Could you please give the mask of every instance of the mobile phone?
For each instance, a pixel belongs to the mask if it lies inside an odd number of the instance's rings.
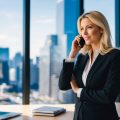
[[[81,48],[84,46],[85,42],[86,41],[82,38],[84,37],[80,37],[80,39],[78,43]]]

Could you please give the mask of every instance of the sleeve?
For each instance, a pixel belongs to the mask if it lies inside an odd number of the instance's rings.
[[[75,64],[74,66],[74,63],[75,62],[65,62],[65,58],[63,61],[63,66],[60,74],[59,81],[58,85],[61,90],[66,90],[71,89],[71,87],[70,83],[74,69],[75,66],[75,70],[77,67],[77,65],[79,61],[79,59],[81,55],[79,55]]]
[[[63,67],[60,74],[59,81],[59,88],[62,90],[66,90],[71,89],[70,81],[71,79],[73,70],[74,62],[65,62],[65,60],[63,60]]]
[[[115,102],[116,99],[118,94],[120,91],[120,53],[116,55],[113,60],[110,67],[107,80],[105,84],[103,89],[99,90],[95,90],[88,88],[86,88],[86,87],[82,89],[80,99],[82,101],[97,103],[101,103],[108,104],[114,102]]]
[[[77,97],[81,98],[80,97],[80,95],[83,88],[79,88],[77,91]]]
[[[65,62],[74,62],[75,60],[75,58],[67,58],[66,57]]]

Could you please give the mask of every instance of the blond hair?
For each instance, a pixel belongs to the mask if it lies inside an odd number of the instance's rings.
[[[93,23],[100,27],[103,31],[102,30],[102,35],[100,41],[100,53],[103,55],[107,53],[113,49],[111,42],[111,34],[110,30],[109,25],[104,15],[101,13],[97,11],[92,11],[87,13],[86,13],[82,15],[78,18],[77,24],[79,35],[81,32],[81,21],[83,18],[87,18]],[[86,54],[90,49],[91,51],[91,47],[92,46],[88,45],[85,44],[81,51],[82,51],[83,54]]]

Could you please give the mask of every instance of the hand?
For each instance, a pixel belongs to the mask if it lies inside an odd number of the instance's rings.
[[[75,58],[76,54],[78,53],[81,48],[78,43],[80,39],[80,35],[78,35],[78,37],[77,35],[73,41],[72,40],[72,45],[70,55],[69,53],[69,58]]]
[[[74,78],[74,76],[72,76],[72,80],[70,82],[72,89],[74,93],[78,93],[77,92],[79,88]]]

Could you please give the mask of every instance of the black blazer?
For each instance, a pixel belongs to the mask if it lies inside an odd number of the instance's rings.
[[[115,105],[115,101],[117,96],[120,91],[120,50],[116,49],[113,49],[108,53],[104,55],[99,54],[92,66],[88,74],[86,82],[86,86],[84,86],[82,79],[82,74],[89,56],[88,54],[85,55],[81,54],[79,55],[75,64],[74,66],[74,62],[65,62],[65,59],[63,62],[63,67],[60,75],[59,82],[59,88],[62,90],[66,90],[71,89],[70,82],[72,74],[74,74],[77,83],[80,88],[83,88],[79,99],[78,97],[76,100],[75,109],[74,120],[118,120],[118,116]]]

